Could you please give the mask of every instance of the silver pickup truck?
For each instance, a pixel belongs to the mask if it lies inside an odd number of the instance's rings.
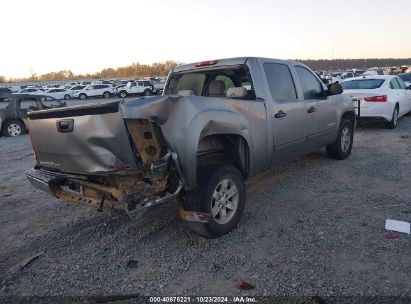
[[[177,200],[180,206],[180,215],[195,232],[207,237],[219,237],[236,227],[244,208],[246,199],[244,180],[290,160],[325,146],[330,158],[345,159],[351,153],[355,123],[354,106],[339,84],[331,84],[327,88],[308,67],[299,62],[245,57],[201,62],[176,67],[170,72],[162,96],[142,97],[131,100],[77,106],[28,113],[31,140],[38,164],[26,174],[33,185],[65,201],[89,205],[98,209],[124,208],[131,219],[139,218],[156,206]]]

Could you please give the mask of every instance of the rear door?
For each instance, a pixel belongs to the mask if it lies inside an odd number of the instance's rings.
[[[297,150],[306,143],[306,131],[307,129],[305,101],[298,98],[296,86],[290,67],[286,63],[280,62],[270,62],[264,62],[263,67],[266,77],[272,103],[271,109],[272,113],[267,113],[272,122],[272,127],[274,144],[274,148],[276,152],[286,153],[291,150]]]
[[[88,96],[96,96],[98,95],[97,91],[98,91],[96,87],[98,86],[96,85],[91,85],[93,86],[89,86],[86,90],[87,97]]]
[[[302,97],[306,103],[307,109],[306,113],[307,115],[307,129],[308,141],[315,140],[313,139],[320,141],[318,142],[327,141],[330,134],[335,134],[335,130],[337,121],[335,98],[327,98],[325,89],[321,82],[310,70],[303,66],[297,65],[296,64],[295,69],[300,85]]]

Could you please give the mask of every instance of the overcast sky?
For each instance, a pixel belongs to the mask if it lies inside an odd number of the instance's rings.
[[[144,0],[88,1],[62,0],[3,0],[0,5],[1,9],[0,27],[1,31],[0,60],[0,75],[8,77],[30,77],[30,68],[39,74],[66,69],[71,70],[75,73],[95,72],[107,67],[125,66],[134,62],[149,63],[164,61],[169,59],[185,63],[211,59],[240,56],[260,56],[285,59],[331,59],[333,50],[334,58],[411,57],[410,25],[411,21],[411,0],[310,0],[246,0]]]

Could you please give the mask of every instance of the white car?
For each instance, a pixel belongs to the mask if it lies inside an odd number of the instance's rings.
[[[17,92],[18,93],[12,93],[15,94],[27,94],[36,95],[40,95],[44,94],[44,91],[39,89],[33,88],[26,88],[24,89],[23,89]]]
[[[69,90],[61,88],[52,88],[54,89],[50,89],[45,92],[44,91],[44,95],[54,97],[52,98],[58,99],[62,99],[67,100],[71,99],[73,92]]]
[[[115,90],[111,85],[107,84],[98,84],[96,85],[89,85],[84,88],[84,89],[77,91],[74,92],[73,97],[76,97],[80,99],[80,100],[84,100],[90,97],[102,96],[106,98],[108,98],[115,94]]]
[[[124,98],[127,96],[132,95],[142,94],[143,95],[148,96],[152,95],[154,91],[154,87],[152,83],[149,81],[129,81],[126,86],[118,88],[117,93],[119,97]]]
[[[385,121],[386,127],[392,129],[397,126],[398,118],[410,112],[411,112],[411,91],[399,77],[391,75],[377,75],[373,76],[366,76],[354,78],[341,82],[345,94],[349,95],[351,99],[356,107],[357,118],[362,120]]]

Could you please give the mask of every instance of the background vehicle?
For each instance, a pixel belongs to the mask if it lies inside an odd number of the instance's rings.
[[[398,118],[410,112],[411,110],[411,90],[407,89],[402,79],[396,76],[382,75],[377,75],[373,76],[367,76],[356,78],[341,82],[341,85],[344,89],[344,93],[349,95],[357,109],[357,115],[359,119],[381,121],[386,121],[386,128],[396,128],[397,124]]]
[[[68,90],[72,92],[71,94],[73,97],[74,92],[77,91],[84,89],[86,86],[84,85],[75,85],[77,86],[70,87]]]
[[[154,87],[152,83],[149,81],[130,81],[132,82],[128,82],[126,86],[120,88],[117,92],[118,96],[122,97],[123,98],[130,95],[139,95],[137,94],[148,96],[152,95],[154,91]]]
[[[6,88],[0,88],[0,101],[4,101],[6,98],[11,97],[9,96],[13,93],[12,92],[10,89]]]
[[[30,111],[35,111],[62,107],[66,106],[66,103],[58,101],[53,98],[44,96],[25,94],[27,95],[14,96],[7,99],[8,104],[5,109],[0,109],[0,134],[11,137],[18,136],[18,135],[25,134],[28,129],[27,124],[27,113]]]
[[[64,88],[68,89],[75,86],[80,85],[76,82],[69,82],[71,83],[66,83],[64,86]]]
[[[218,237],[232,230],[240,219],[246,200],[244,180],[287,161],[325,146],[330,157],[343,160],[350,155],[353,141],[355,118],[354,106],[339,84],[332,84],[326,87],[308,67],[298,62],[259,58],[241,57],[176,66],[171,72],[165,87],[165,95],[99,104],[90,104],[63,109],[29,114],[30,133],[37,160],[36,168],[27,173],[33,185],[63,199],[103,209],[105,205],[124,206],[130,218],[137,219],[156,206],[178,199],[181,204],[180,216],[187,221],[193,230],[207,237]]]
[[[411,73],[401,73],[403,74],[399,74],[398,77],[400,77],[408,87],[411,86]]]
[[[69,90],[61,88],[56,88],[54,89],[50,89],[44,92],[43,94],[47,96],[50,96],[56,99],[62,99],[67,100],[71,99],[73,92]]]
[[[26,88],[21,90],[16,93],[13,93],[13,95],[22,95],[20,94],[27,95],[25,94],[33,95],[40,94],[41,96],[44,92],[44,90],[38,89],[33,87],[31,88]]]
[[[106,98],[108,98],[114,94],[115,92],[111,85],[107,84],[97,84],[95,85],[89,85],[84,88],[84,89],[74,92],[73,97],[77,97],[82,100],[84,100],[90,97],[102,96]]]

